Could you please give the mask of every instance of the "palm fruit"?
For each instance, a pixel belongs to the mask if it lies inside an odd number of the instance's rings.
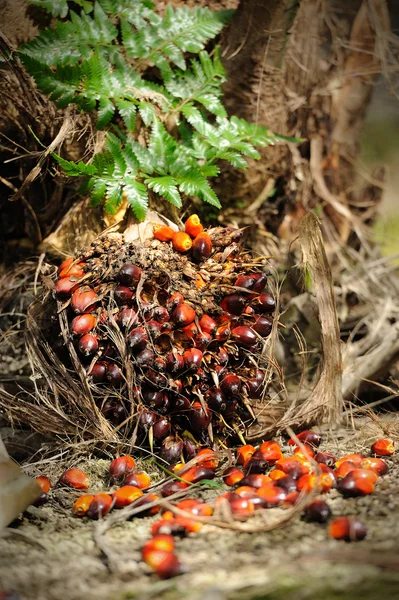
[[[272,330],[275,302],[267,286],[267,278],[262,261],[254,259],[241,247],[241,231],[221,227],[204,230],[197,218],[187,222],[186,230],[169,235],[160,235],[161,228],[155,225],[153,235],[131,241],[123,234],[103,234],[77,254],[61,271],[55,287],[56,312],[59,322],[54,331],[53,348],[62,340],[71,353],[68,366],[78,376],[85,372],[96,407],[105,418],[118,427],[118,433],[129,439],[134,434],[139,444],[148,445],[170,464],[192,458],[202,445],[237,443],[254,419],[250,401],[265,397],[265,365],[261,356],[263,345]],[[66,270],[71,265],[79,265],[72,278]],[[77,360],[81,362],[83,369],[76,369]],[[67,285],[61,286],[62,279],[67,279]]]

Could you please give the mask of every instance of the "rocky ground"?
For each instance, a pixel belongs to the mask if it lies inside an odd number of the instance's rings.
[[[106,549],[107,559],[93,539],[95,522],[73,516],[71,509],[76,493],[55,487],[47,506],[29,508],[23,518],[14,523],[7,538],[0,540],[0,588],[20,594],[22,600],[106,600],[191,598],[195,600],[286,600],[353,599],[372,600],[383,597],[399,599],[399,477],[399,456],[388,459],[390,470],[377,484],[375,494],[362,498],[344,499],[334,490],[326,497],[334,515],[358,515],[367,526],[369,534],[363,542],[349,543],[328,539],[327,525],[307,524],[297,515],[286,525],[270,532],[244,533],[207,525],[198,533],[176,542],[177,554],[187,568],[186,573],[172,580],[159,581],[140,559],[140,546],[149,537],[151,524],[157,517],[136,518],[130,521],[115,524],[101,540],[101,547]],[[69,457],[27,465],[24,470],[32,475],[47,474],[54,483],[67,466],[79,466],[88,472],[95,490],[106,489],[109,460],[90,458],[73,459]],[[341,456],[350,451],[368,451],[372,437],[368,428],[355,432],[350,430],[326,436],[322,447]],[[218,488],[200,488],[197,493],[209,500],[226,490],[223,485]],[[266,523],[278,519],[285,513],[282,509],[271,509],[266,512]],[[154,463],[139,464],[156,480],[160,475]],[[257,516],[253,523],[264,524],[263,517]]]

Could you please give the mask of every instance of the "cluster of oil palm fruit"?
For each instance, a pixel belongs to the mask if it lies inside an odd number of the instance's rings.
[[[237,448],[234,465],[221,467],[217,453],[209,448],[201,448],[189,464],[177,463],[171,467],[175,476],[165,483],[154,484],[146,472],[136,472],[134,457],[126,455],[116,458],[110,463],[109,476],[111,489],[102,493],[85,493],[74,500],[73,511],[76,516],[94,519],[102,518],[112,509],[121,509],[129,506],[135,511],[129,516],[155,515],[161,511],[161,518],[151,524],[151,538],[142,547],[142,559],[160,578],[168,578],[182,573],[184,568],[175,552],[175,538],[199,532],[205,522],[213,523],[211,517],[227,511],[233,519],[246,520],[262,509],[291,507],[305,500],[303,517],[306,521],[324,523],[330,520],[328,531],[331,538],[355,542],[365,538],[367,527],[355,516],[340,516],[333,519],[330,507],[322,497],[306,501],[308,495],[325,495],[334,488],[345,498],[365,496],[373,492],[376,481],[388,472],[388,465],[382,457],[392,456],[395,451],[393,443],[385,439],[377,440],[372,446],[369,458],[359,453],[348,454],[338,459],[331,453],[317,450],[322,438],[317,433],[309,430],[300,433],[287,443],[293,452],[285,456],[278,441],[265,441],[257,448],[248,444]],[[194,497],[196,489],[192,485],[219,477],[233,490],[224,492],[215,499],[212,505]],[[71,468],[62,475],[59,484],[78,490],[90,490],[90,480],[82,470]],[[51,484],[47,477],[41,476],[36,479],[44,491],[39,503],[45,503]],[[170,507],[162,507],[162,499],[167,499]]]
[[[66,315],[73,347],[86,372],[98,408],[109,421],[131,434],[138,420],[139,444],[150,443],[169,464],[183,452],[186,459],[192,458],[199,445],[216,443],[231,438],[234,444],[254,418],[250,401],[265,394],[265,372],[259,363],[260,349],[272,330],[275,300],[266,287],[268,281],[260,260],[254,259],[241,247],[242,232],[236,229],[219,227],[205,231],[197,215],[192,215],[185,223],[185,231],[177,231],[167,225],[154,225],[152,239],[127,243],[121,235],[99,237],[76,257],[67,258],[59,268],[55,289],[59,318]],[[67,341],[56,324],[54,347],[57,353],[65,353]]]

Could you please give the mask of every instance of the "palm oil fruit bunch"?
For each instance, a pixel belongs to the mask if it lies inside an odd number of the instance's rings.
[[[261,259],[254,259],[241,246],[242,231],[230,228],[204,229],[197,215],[190,215],[182,232],[168,225],[154,224],[152,234],[144,240],[126,241],[123,235],[102,235],[76,257],[65,260],[59,268],[54,292],[60,324],[52,344],[56,352],[65,352],[66,347],[75,355],[69,357],[70,367],[76,366],[76,358],[81,362],[98,409],[122,434],[130,436],[137,431],[139,445],[149,444],[169,465],[179,462],[181,458],[190,459],[202,445],[237,442],[254,418],[251,401],[265,396],[265,367],[261,362],[261,350],[272,329],[275,300],[267,287],[268,279]],[[69,329],[69,340],[60,331],[66,316]]]

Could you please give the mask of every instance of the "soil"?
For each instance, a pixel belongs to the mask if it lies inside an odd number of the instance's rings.
[[[367,525],[368,533],[364,542],[348,543],[328,539],[327,525],[304,523],[298,514],[285,526],[266,533],[240,533],[207,525],[198,533],[176,542],[178,556],[187,568],[186,573],[172,580],[160,581],[140,559],[140,547],[149,536],[151,524],[159,517],[138,518],[115,524],[105,535],[107,560],[93,540],[94,522],[73,516],[71,508],[77,493],[56,487],[51,493],[49,502],[40,508],[30,507],[21,519],[12,525],[10,538],[0,540],[0,588],[20,594],[23,600],[118,600],[159,598],[166,600],[185,598],[196,600],[292,600],[361,598],[371,600],[383,597],[399,598],[399,543],[398,539],[399,491],[399,456],[388,459],[389,473],[378,481],[374,495],[362,498],[344,499],[334,490],[326,497],[334,515],[356,515]],[[75,466],[83,468],[90,476],[93,490],[106,489],[109,460],[100,459],[64,460],[58,459],[40,464],[25,466],[25,471],[32,475],[47,474],[54,483],[65,467]],[[326,435],[322,447],[341,455],[350,451],[367,451],[376,435],[363,427],[356,433],[352,430]],[[225,491],[224,487],[203,489],[196,493],[208,500]],[[285,512],[281,509],[265,510],[267,522],[280,518]],[[138,460],[139,467],[143,467],[156,480],[157,476],[155,464]],[[260,524],[263,518],[259,515],[255,518]]]

